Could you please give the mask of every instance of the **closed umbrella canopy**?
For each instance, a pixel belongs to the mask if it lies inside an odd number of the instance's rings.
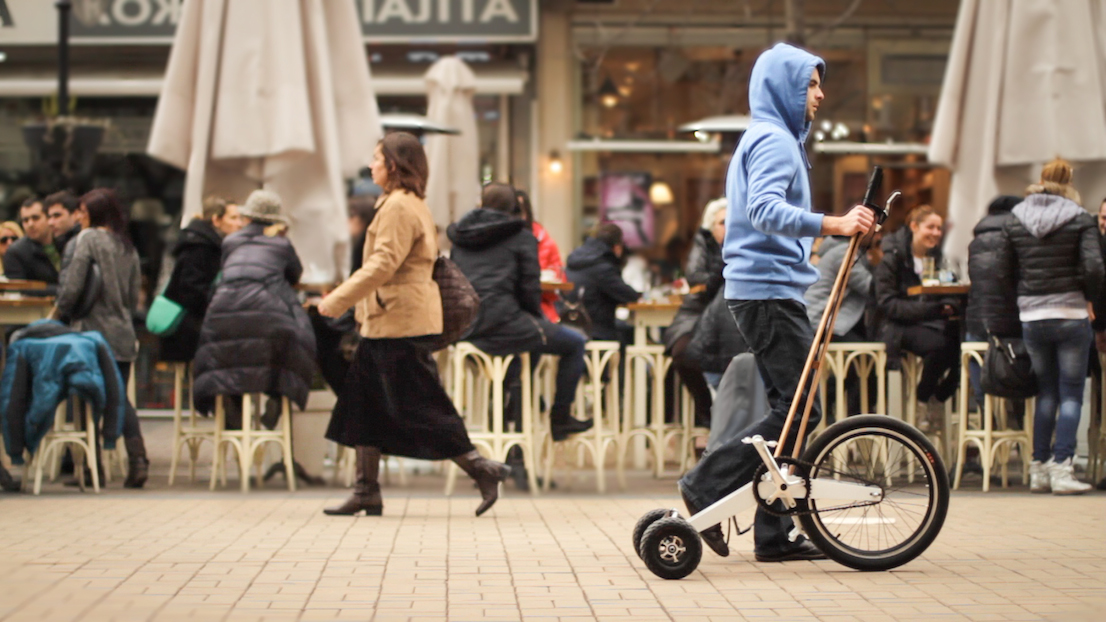
[[[1106,17],[1102,4],[1096,0],[962,0],[929,150],[929,161],[952,169],[949,209],[950,232],[945,254],[964,260],[975,223],[986,214],[987,205],[997,193],[1021,195],[1028,184],[1034,181],[1038,166],[1059,155],[1077,164],[1076,183],[1095,206],[1103,193],[1106,148]]]
[[[326,0],[190,0],[183,5],[148,146],[149,154],[187,171],[182,223],[200,213],[203,196],[216,194],[242,199],[251,191],[263,186],[280,194],[291,222],[290,236],[305,265],[305,282],[327,282],[339,279],[348,268],[348,237],[344,180],[371,162],[373,150],[382,133],[354,3]]]
[[[427,189],[427,202],[437,225],[444,228],[477,205],[480,194],[479,147],[475,114],[472,101],[476,80],[474,73],[464,62],[455,57],[447,56],[434,63],[427,72],[428,106],[427,118],[438,125],[461,130],[457,136],[435,135],[427,137],[426,144],[430,172]]]

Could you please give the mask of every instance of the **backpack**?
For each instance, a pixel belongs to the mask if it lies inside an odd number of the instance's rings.
[[[480,304],[480,297],[462,271],[447,257],[439,256],[433,267],[432,278],[439,286],[442,302],[443,332],[431,340],[433,350],[441,350],[457,342],[466,334],[478,315]]]

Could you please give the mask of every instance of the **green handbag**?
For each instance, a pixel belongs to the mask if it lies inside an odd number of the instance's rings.
[[[154,300],[149,309],[146,318],[146,327],[153,334],[160,336],[170,336],[177,330],[186,313],[182,306],[160,293]]]

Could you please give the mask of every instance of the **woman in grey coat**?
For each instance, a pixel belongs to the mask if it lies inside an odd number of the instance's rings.
[[[71,318],[71,324],[77,331],[99,331],[111,347],[122,379],[127,382],[132,364],[137,357],[137,340],[133,322],[141,285],[139,258],[127,231],[127,216],[114,190],[101,188],[92,190],[80,198],[81,209],[88,214],[89,228],[82,230],[71,244],[75,247],[71,260],[61,275],[56,303],[60,315]],[[147,478],[149,464],[136,412],[128,400],[124,421],[123,436],[129,459],[129,472],[123,486],[130,488],[142,488]],[[85,291],[89,273],[96,265],[102,277],[102,290],[89,306]]]

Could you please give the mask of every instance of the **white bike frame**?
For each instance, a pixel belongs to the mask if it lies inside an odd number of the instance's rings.
[[[769,504],[782,500],[787,510],[796,507],[798,499],[868,502],[878,501],[883,495],[882,487],[857,483],[842,482],[834,478],[812,478],[808,482],[788,470],[781,470],[777,461],[784,447],[776,441],[768,441],[758,436],[742,439],[743,443],[754,445],[767,470],[761,481],[750,482],[694,515],[687,520],[695,530],[701,532],[738,514],[756,508],[758,496]],[[863,235],[859,234],[852,237],[812,343],[797,390],[779,438],[787,438],[801,403],[803,407],[797,438],[791,457],[798,461],[802,442],[805,437],[811,411],[816,395],[813,389],[820,384],[824,354],[832,339],[833,331],[850,275]],[[887,214],[891,205],[901,194],[896,190],[887,200],[883,214]],[[796,526],[790,536],[793,541],[800,533]],[[802,387],[811,387],[804,402]],[[871,207],[879,216],[879,207]],[[872,234],[880,228],[878,223],[873,229]],[[775,448],[774,454],[769,451],[770,446]],[[808,384],[813,373],[813,381]],[[753,486],[757,486],[755,496]]]

